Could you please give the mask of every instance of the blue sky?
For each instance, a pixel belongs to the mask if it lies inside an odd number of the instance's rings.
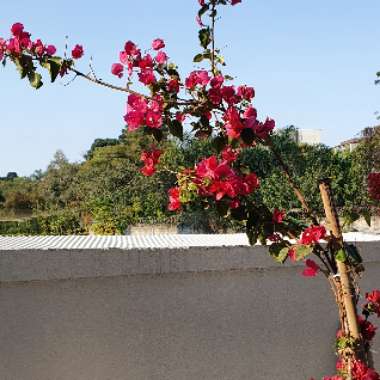
[[[237,78],[236,83],[248,83],[256,88],[255,104],[261,118],[272,116],[279,127],[291,124],[304,128],[323,129],[322,138],[330,146],[353,136],[363,128],[376,123],[374,112],[380,108],[380,87],[374,86],[375,72],[380,69],[380,30],[378,19],[380,4],[379,0],[321,0],[317,2],[306,2],[302,0],[243,0],[242,4],[234,7],[224,7],[221,20],[218,25],[217,43],[222,49],[228,65],[227,72]],[[86,54],[79,65],[85,72],[89,57],[93,55],[96,74],[106,80],[114,80],[109,73],[110,65],[116,60],[120,49],[128,38],[147,48],[153,38],[160,37],[166,40],[168,54],[181,68],[182,74],[192,70],[192,58],[198,50],[196,34],[198,29],[194,19],[198,5],[196,0],[151,0],[139,1],[125,0],[101,1],[73,1],[57,2],[37,0],[32,4],[27,0],[3,0],[0,15],[0,36],[7,37],[12,22],[21,21],[34,36],[55,44],[59,49],[63,48],[65,35],[69,35],[71,42],[84,44]],[[78,80],[65,87],[62,82],[51,85],[47,84],[37,92],[19,79],[14,67],[10,65],[5,69],[0,69],[1,138],[0,143],[0,176],[15,170],[21,175],[29,175],[36,169],[45,169],[57,149],[62,149],[71,161],[79,161],[94,139],[100,137],[117,137],[123,127],[123,116],[125,112],[125,96]]]

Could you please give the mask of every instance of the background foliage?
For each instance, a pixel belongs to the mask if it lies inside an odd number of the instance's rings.
[[[12,172],[0,179],[0,234],[49,234],[53,235],[76,234],[116,234],[125,233],[129,226],[143,224],[171,224],[184,229],[207,232],[237,231],[241,228],[238,223],[219,215],[216,210],[205,210],[199,205],[190,206],[180,216],[167,211],[167,191],[175,182],[174,170],[181,166],[188,167],[194,165],[200,158],[213,154],[213,148],[209,141],[195,140],[186,135],[182,143],[174,140],[164,143],[165,153],[162,157],[157,174],[153,178],[140,175],[140,152],[153,144],[153,140],[139,131],[128,134],[124,131],[118,139],[96,139],[81,163],[70,163],[61,151],[57,151],[45,172],[37,171],[29,177],[18,177]],[[311,207],[323,215],[318,187],[318,179],[332,177],[334,195],[342,217],[349,223],[358,218],[360,214],[369,215],[374,210],[368,197],[366,180],[370,171],[380,171],[380,133],[365,141],[352,152],[337,152],[324,145],[297,145],[294,140],[295,129],[291,127],[276,133],[273,140],[297,180]],[[261,186],[255,197],[260,197],[269,208],[278,207],[287,211],[297,210],[301,207],[278,167],[271,164],[275,159],[270,151],[264,147],[258,146],[244,151],[240,159],[260,176]]]

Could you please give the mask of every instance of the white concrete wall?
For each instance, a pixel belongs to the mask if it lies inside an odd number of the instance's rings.
[[[280,380],[302,380],[334,373],[333,337],[337,324],[336,311],[328,286],[323,278],[307,279],[300,276],[301,266],[277,265],[268,258],[265,247],[216,247],[208,248],[146,250],[50,250],[0,251],[0,380],[7,380]],[[358,243],[367,261],[365,278],[361,285],[364,291],[380,286],[380,243]],[[380,339],[376,339],[374,350],[374,359],[380,367]]]

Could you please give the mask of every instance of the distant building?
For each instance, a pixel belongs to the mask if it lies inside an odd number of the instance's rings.
[[[295,141],[299,144],[306,144],[313,145],[320,144],[321,142],[321,130],[319,129],[303,129],[297,128],[296,131],[295,137]]]
[[[337,151],[347,151],[351,152],[362,142],[367,139],[368,139],[373,136],[376,132],[376,131],[380,131],[380,126],[376,126],[372,127],[367,127],[362,130],[358,135],[358,136],[342,142],[334,148]]]
[[[304,129],[291,126],[291,136],[296,143],[299,144],[306,144],[313,145],[320,144],[321,142],[321,131],[323,130],[317,129]]]

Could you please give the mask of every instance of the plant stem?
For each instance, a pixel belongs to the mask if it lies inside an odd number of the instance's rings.
[[[145,95],[138,92],[130,89],[126,87],[122,87],[111,84],[83,73],[73,68],[69,68],[69,70],[76,74],[78,76],[98,85],[106,87],[116,91],[127,92],[125,93],[134,94],[143,97],[148,100],[154,100],[154,98],[150,96]],[[170,102],[170,104],[175,105],[194,105],[194,101],[190,100],[184,100],[182,99],[178,101],[174,101]]]
[[[343,299],[346,311],[349,326],[350,334],[354,339],[360,339],[360,334],[357,320],[355,303],[354,303],[352,291],[352,287],[346,263],[336,259],[336,263],[342,286],[343,295]],[[331,195],[331,188],[329,180],[322,180],[320,183],[320,191],[326,215],[326,219],[331,228],[332,235],[333,239],[337,242],[337,246],[341,248],[343,247],[343,238],[336,210]]]
[[[304,196],[299,188],[293,179],[290,173],[290,170],[288,166],[284,161],[282,157],[273,144],[273,142],[269,137],[265,142],[272,152],[279,164],[287,180],[294,192],[297,198],[300,202],[303,208],[306,213],[312,220],[313,224],[318,225],[319,223],[315,214],[308,204]]]
[[[216,5],[215,0],[213,0],[212,3],[211,17],[212,19],[211,31],[212,47],[211,55],[212,73],[214,77],[216,74],[215,55],[215,23]]]

